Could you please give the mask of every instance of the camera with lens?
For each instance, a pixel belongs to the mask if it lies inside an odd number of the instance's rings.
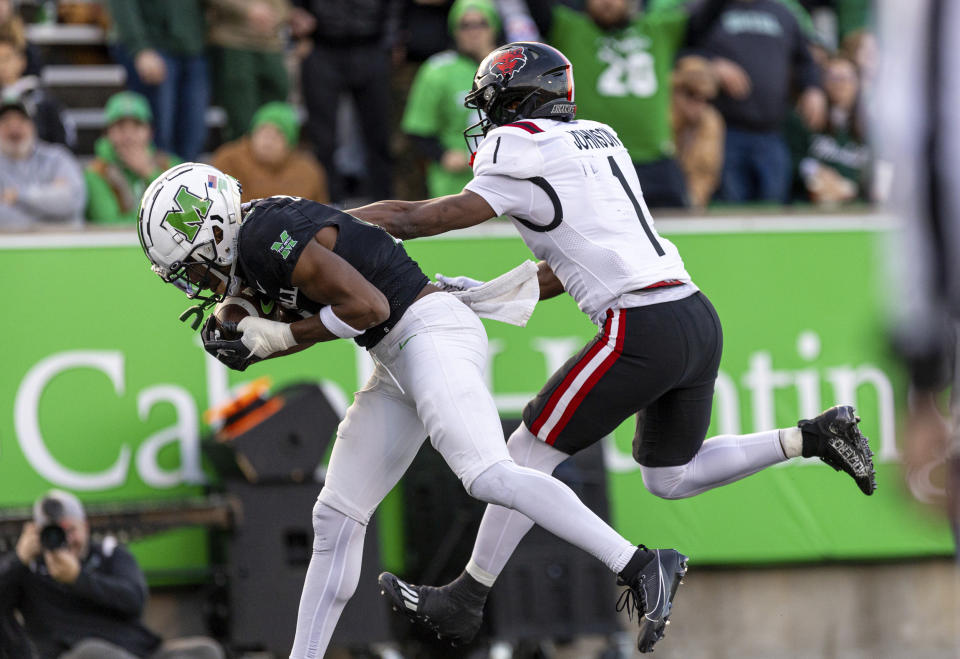
[[[41,509],[46,522],[40,529],[40,542],[44,549],[51,551],[62,548],[67,546],[67,540],[66,533],[60,525],[60,521],[64,515],[64,507],[61,501],[51,498],[41,501]]]

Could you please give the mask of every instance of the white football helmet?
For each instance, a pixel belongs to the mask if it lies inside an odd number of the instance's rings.
[[[166,282],[174,284],[190,298],[198,298],[206,302],[205,307],[219,301],[226,295],[235,295],[242,286],[235,274],[237,258],[237,244],[241,217],[241,185],[236,179],[211,166],[200,163],[183,163],[167,170],[151,183],[145,191],[141,200],[138,217],[138,232],[141,245],[152,264],[152,270]],[[227,283],[226,292],[203,297],[199,294],[204,288],[211,289],[211,275]],[[187,267],[195,264],[206,266],[203,270],[192,270],[193,280],[187,275]]]

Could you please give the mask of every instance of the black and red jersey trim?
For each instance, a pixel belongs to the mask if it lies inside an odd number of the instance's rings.
[[[505,124],[504,127],[515,127],[520,128],[526,131],[531,134],[535,134],[545,132],[535,124],[531,122],[525,121],[512,122],[514,123]]]

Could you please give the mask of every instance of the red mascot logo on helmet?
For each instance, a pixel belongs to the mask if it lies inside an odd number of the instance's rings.
[[[499,77],[502,82],[506,82],[527,63],[527,59],[521,46],[502,51],[490,64],[490,72]]]

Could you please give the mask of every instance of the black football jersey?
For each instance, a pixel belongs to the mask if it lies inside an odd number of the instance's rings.
[[[292,274],[302,250],[321,228],[334,225],[339,233],[332,251],[349,263],[386,296],[390,306],[390,316],[384,323],[368,329],[354,340],[361,346],[371,349],[395,325],[429,280],[413,259],[408,256],[401,243],[381,228],[362,221],[336,209],[310,200],[293,197],[277,196],[254,201],[249,204],[239,231],[238,258],[238,274],[248,285],[287,308],[314,314],[326,305],[310,299],[291,283]]]

